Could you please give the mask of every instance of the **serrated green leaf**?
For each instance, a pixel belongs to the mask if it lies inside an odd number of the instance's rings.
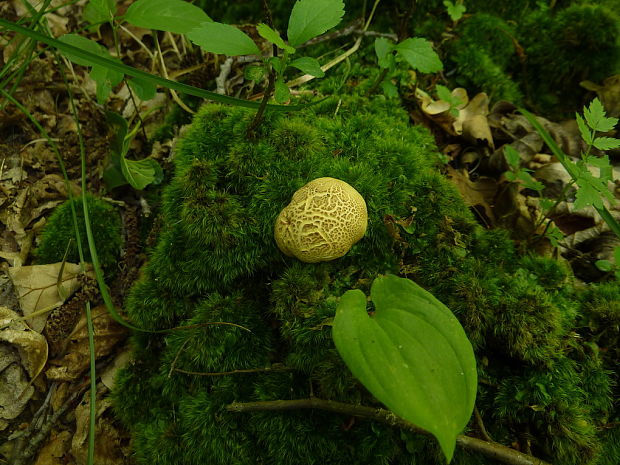
[[[506,160],[511,167],[516,170],[520,167],[521,159],[519,152],[510,145],[504,145],[504,155]]]
[[[131,88],[136,94],[140,100],[145,101],[150,100],[155,97],[156,93],[156,86],[150,82],[137,78],[132,79],[127,82]]]
[[[591,156],[587,158],[587,163],[599,169],[599,174],[598,179],[604,183],[612,180],[613,170],[607,155],[599,157]],[[590,175],[590,173],[587,173],[586,176]],[[608,189],[605,187],[606,191]]]
[[[151,183],[161,182],[163,173],[159,164],[153,158],[147,158],[140,160],[130,160],[123,156],[121,158],[121,167],[123,175],[131,186],[137,190],[141,190]]]
[[[245,79],[257,82],[261,80],[265,74],[265,67],[257,65],[247,65],[244,70],[244,75]]]
[[[451,102],[452,100],[452,95],[450,89],[449,89],[445,86],[438,84],[435,87],[438,98],[446,102]]]
[[[592,145],[593,141],[593,134],[582,117],[577,112],[576,119],[579,130],[582,138],[588,145]]]
[[[511,171],[507,171],[503,173],[505,177],[509,182],[513,182],[517,181],[517,174]]]
[[[600,132],[607,132],[613,129],[618,122],[618,118],[610,118],[606,117],[605,110],[601,102],[597,97],[591,103],[589,107],[584,107],[584,116],[587,123],[593,130]]]
[[[389,98],[398,98],[399,94],[397,86],[389,79],[385,79],[381,82],[380,86],[385,96]]]
[[[116,0],[90,0],[83,11],[83,19],[92,24],[99,23],[111,20],[115,14],[117,9]]]
[[[600,150],[610,150],[615,149],[620,147],[620,139],[609,137],[597,137],[593,139],[592,145]]]
[[[198,45],[204,50],[208,52],[231,56],[260,54],[260,51],[253,40],[239,29],[231,25],[213,22],[203,23],[198,27],[190,31],[186,36],[193,42]]]
[[[380,37],[375,40],[374,46],[376,55],[377,55],[378,63],[381,68],[390,68],[393,66],[394,62],[393,52],[394,48],[394,43],[386,38]]]
[[[432,433],[437,439],[448,461],[452,458],[457,436],[468,423],[473,409],[477,387],[477,374],[474,353],[463,329],[452,312],[432,295],[410,280],[390,275],[377,277],[370,288],[375,311],[371,318],[367,312],[366,296],[359,290],[348,291],[342,297],[337,308],[332,334],[337,349],[351,371],[375,397],[397,415]]]
[[[524,170],[520,170],[518,173],[518,177],[522,182],[524,188],[531,189],[539,192],[544,190],[545,185],[540,182],[535,180],[531,175],[531,174]]]
[[[614,268],[613,263],[607,260],[596,260],[594,264],[600,271],[607,272],[611,271]]]
[[[276,80],[275,84],[274,97],[277,103],[286,103],[290,98],[290,90],[283,80],[280,78]]]
[[[267,25],[260,22],[257,27],[257,31],[259,35],[270,42],[274,44],[281,49],[282,49],[291,54],[295,53],[296,49],[286,44],[278,32],[274,30]]]
[[[200,26],[202,23],[212,21],[210,17],[200,8],[197,6],[182,0],[138,0],[130,5],[124,17],[124,20],[136,26],[149,29],[173,32],[174,33],[185,34]]]
[[[443,65],[436,52],[433,50],[432,45],[428,40],[420,38],[410,38],[394,46],[397,51],[409,64],[413,68],[425,73],[432,73],[437,72],[443,69]]]
[[[290,15],[287,33],[289,44],[295,48],[310,39],[315,37],[323,33],[339,24],[344,14],[344,3],[340,0],[297,0]]]
[[[319,78],[325,75],[324,71],[321,69],[320,64],[315,58],[309,57],[300,57],[290,62],[289,66],[296,68],[305,73]]]

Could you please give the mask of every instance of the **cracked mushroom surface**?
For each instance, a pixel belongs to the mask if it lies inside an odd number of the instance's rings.
[[[353,245],[363,237],[366,231],[368,218],[366,204],[361,195],[348,183],[334,178],[322,177],[308,183],[295,192],[291,201],[281,212],[276,221],[274,234],[277,245],[284,254],[295,257],[303,262],[312,263],[334,260],[345,255]]]

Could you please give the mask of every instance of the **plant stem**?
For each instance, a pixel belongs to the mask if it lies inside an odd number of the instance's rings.
[[[248,402],[233,402],[226,407],[227,411],[239,413],[262,411],[284,411],[302,409],[318,409],[358,417],[367,418],[385,423],[391,426],[405,429],[424,435],[430,435],[430,433],[408,421],[397,416],[389,410],[345,403],[311,397],[303,399]],[[459,435],[456,440],[457,444],[462,448],[481,453],[487,457],[497,460],[509,465],[550,465],[549,463],[527,454],[522,453],[501,444],[463,435]]]
[[[390,68],[383,68],[380,74],[375,81],[372,86],[368,91],[367,95],[370,96],[374,94],[381,83],[386,77],[388,73],[389,69]]]

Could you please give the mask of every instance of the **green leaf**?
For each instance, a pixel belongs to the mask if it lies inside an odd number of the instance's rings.
[[[612,130],[618,122],[618,118],[609,118],[607,117],[603,106],[601,102],[597,97],[591,103],[589,107],[584,107],[584,116],[587,123],[593,130],[601,132],[607,132]]]
[[[117,9],[116,0],[90,0],[83,11],[83,19],[92,24],[105,22],[111,20],[115,14]]]
[[[124,64],[118,60],[106,58],[38,32],[0,18],[0,27],[22,34],[27,37],[55,48],[62,53],[96,64],[117,72],[146,80],[153,83],[176,91],[185,94],[207,99],[226,104],[255,109],[259,108],[261,102],[254,102],[212,92],[179,82],[166,79],[161,77]],[[268,104],[267,108],[273,111],[299,111],[316,103],[297,105],[278,105]]]
[[[282,58],[278,57],[272,57],[268,59],[268,63],[271,64],[271,65],[277,74],[281,74],[283,70],[283,62]]]
[[[274,30],[267,25],[262,23],[257,25],[257,30],[260,36],[284,50],[290,54],[295,53],[296,49],[286,44],[278,32]]]
[[[582,138],[586,143],[588,145],[592,145],[593,141],[593,133],[588,127],[583,118],[577,112],[576,117],[577,124]]]
[[[617,267],[620,267],[620,247],[616,247],[614,250],[614,257],[616,264]]]
[[[597,137],[593,139],[592,145],[600,150],[610,150],[615,149],[620,147],[620,139],[615,138],[611,137]]]
[[[277,103],[286,103],[290,98],[290,90],[282,78],[278,78],[275,83],[274,97]]]
[[[380,37],[375,40],[374,46],[376,55],[378,59],[378,63],[381,68],[391,68],[394,64],[394,58],[393,53],[394,47],[394,43],[386,38]]]
[[[121,158],[121,168],[124,176],[132,187],[138,190],[144,189],[148,184],[161,182],[163,176],[163,172],[159,164],[153,158],[147,158],[140,160],[130,160],[123,156]]]
[[[520,167],[521,159],[519,152],[510,145],[504,145],[504,155],[508,163],[512,168],[516,170]]]
[[[109,68],[102,66],[95,62],[61,50],[61,53],[73,62],[83,66],[91,66],[90,76],[97,84],[96,94],[98,103],[103,104],[107,99],[112,88],[123,80],[123,74]],[[96,42],[81,36],[74,34],[66,34],[58,38],[60,42],[73,46],[103,58],[120,63],[120,60],[113,58],[105,48]]]
[[[595,265],[600,271],[607,272],[611,271],[614,268],[613,263],[607,260],[597,260],[596,262],[595,260]]]
[[[446,8],[447,12],[450,17],[452,21],[458,21],[462,17],[466,10],[466,6],[461,3],[454,4],[450,1],[447,0],[442,3]]]
[[[522,181],[524,188],[531,189],[539,192],[545,189],[544,184],[540,182],[535,180],[531,175],[531,174],[524,170],[519,170],[517,174],[518,178]]]
[[[367,312],[366,296],[359,290],[348,291],[343,295],[337,308],[332,334],[337,349],[351,371],[375,397],[397,415],[432,433],[437,439],[448,461],[452,458],[457,435],[465,428],[472,414],[477,388],[477,372],[473,349],[463,329],[452,312],[433,296],[411,280],[389,275],[376,278],[372,285],[371,294],[375,312],[372,318]]]
[[[443,67],[438,55],[433,49],[431,44],[428,40],[420,38],[410,38],[396,45],[395,49],[409,64],[413,68],[425,73],[432,73],[440,71]]]
[[[213,22],[203,23],[198,27],[185,34],[190,40],[198,45],[204,50],[208,52],[231,56],[244,55],[259,55],[260,51],[254,41],[239,29],[231,25]]]
[[[315,58],[309,57],[300,57],[290,62],[289,66],[296,68],[305,73],[319,78],[325,75],[324,71],[321,69],[320,64]]]
[[[587,158],[587,163],[592,166],[598,168],[600,172],[598,178],[598,179],[604,183],[609,181],[613,181],[613,169],[610,163],[609,159],[610,158],[606,155],[599,157],[591,156]],[[603,189],[607,190],[606,185]],[[587,173],[588,175],[591,173]]]
[[[398,98],[399,94],[397,86],[389,79],[385,79],[381,82],[380,86],[384,93],[386,97],[391,98]]]
[[[344,14],[344,3],[340,0],[297,0],[292,10],[289,20],[287,35],[290,45],[295,47],[323,33],[339,24]]]
[[[182,0],[138,0],[130,5],[124,17],[127,22],[139,27],[176,33],[185,34],[198,27],[203,23],[213,21],[209,17],[202,9],[197,6]]]
[[[150,100],[155,97],[156,93],[156,86],[148,81],[137,78],[134,78],[128,81],[128,83],[131,88],[136,94],[140,100],[145,101]]]
[[[244,70],[244,75],[245,79],[257,82],[261,80],[265,74],[265,67],[257,65],[247,65]]]

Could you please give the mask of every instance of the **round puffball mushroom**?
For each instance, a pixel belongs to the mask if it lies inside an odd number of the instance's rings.
[[[328,177],[312,180],[295,192],[291,201],[281,212],[276,221],[274,234],[277,245],[284,254],[295,257],[303,262],[312,263],[334,260],[345,255],[353,245],[363,237],[366,231],[368,218],[366,204],[361,195],[351,186],[343,181]]]

